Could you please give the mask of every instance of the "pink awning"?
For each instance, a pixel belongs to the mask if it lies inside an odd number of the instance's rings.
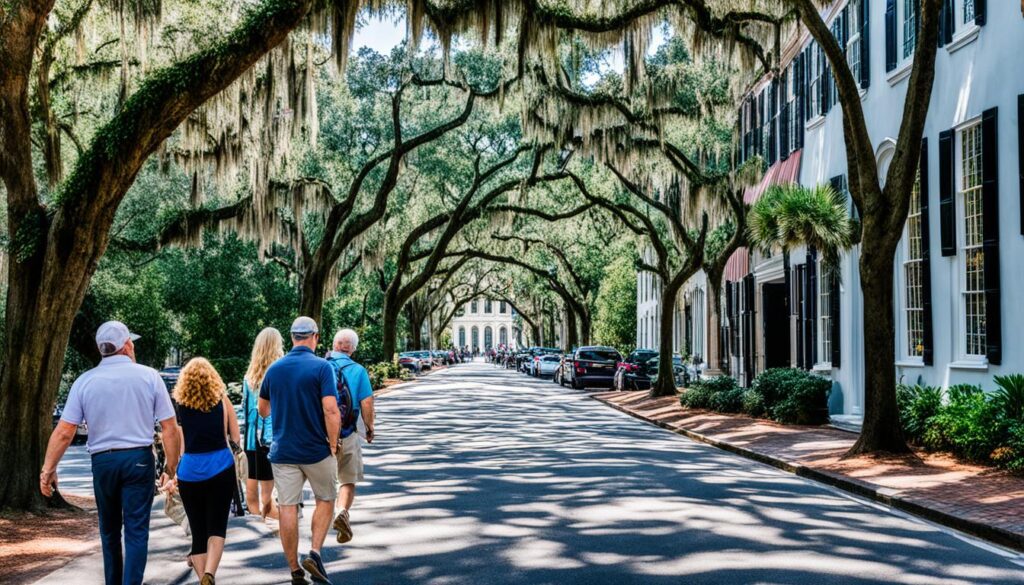
[[[786,160],[777,162],[766,171],[760,183],[752,187],[747,188],[744,195],[744,201],[748,204],[752,204],[762,196],[769,186],[774,185],[791,183],[797,181],[799,174],[802,150],[797,150],[789,156]]]
[[[749,256],[747,247],[741,247],[734,252],[728,261],[724,271],[724,276],[727,281],[740,281],[749,271]]]
[[[760,184],[747,188],[744,194],[744,202],[751,205],[762,196],[770,186],[795,182],[798,180],[802,150],[797,150],[784,161],[780,161],[770,167],[765,173]],[[724,273],[725,279],[733,282],[742,280],[749,272],[749,253],[746,247],[736,250],[728,261]]]

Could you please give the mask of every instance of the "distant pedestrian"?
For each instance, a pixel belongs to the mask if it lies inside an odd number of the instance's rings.
[[[173,394],[184,439],[184,453],[178,466],[176,484],[191,528],[192,544],[189,556],[190,563],[202,585],[214,585],[216,572],[223,554],[231,502],[236,490],[236,473],[233,454],[228,442],[229,438],[237,446],[240,440],[238,423],[232,406],[227,396],[224,382],[210,362],[203,358],[194,358],[185,365],[174,388]]]
[[[154,369],[135,363],[135,340],[140,339],[121,322],[111,321],[99,326],[95,339],[102,359],[99,365],[81,375],[71,387],[60,422],[51,435],[40,477],[40,491],[49,498],[57,484],[56,468],[81,423],[88,423],[87,449],[90,455],[104,564],[105,585],[140,585],[143,581],[147,561],[151,507],[154,498],[156,473],[153,447],[154,425],[160,423],[165,460],[161,484],[173,478],[178,464],[180,444],[174,409],[165,384]],[[124,549],[122,553],[122,527],[124,534]]]
[[[306,584],[304,568],[317,583],[330,583],[321,556],[321,549],[333,517],[334,504],[338,490],[337,462],[335,458],[340,427],[340,416],[334,369],[328,362],[314,354],[319,338],[319,328],[310,317],[298,317],[291,326],[292,350],[268,368],[261,384],[258,409],[261,416],[272,416],[273,441],[269,455],[277,487],[282,547],[291,571],[293,584]],[[317,503],[312,518],[312,541],[311,550],[300,566],[298,560],[298,506],[302,500],[303,486],[308,481]]]
[[[366,441],[372,443],[374,436],[374,401],[371,383],[367,371],[351,357],[357,349],[359,341],[358,333],[351,329],[341,329],[334,337],[330,362],[335,366],[339,384],[339,404],[342,414],[341,439],[337,454],[339,479],[341,486],[337,502],[338,512],[333,524],[337,534],[337,542],[342,543],[350,541],[353,536],[350,520],[350,510],[354,502],[357,484],[364,479],[361,438],[358,428],[358,422],[362,418]],[[341,394],[342,389],[349,394],[348,398]]]
[[[252,349],[250,364],[243,380],[243,402],[245,426],[244,446],[248,465],[248,478],[246,484],[246,497],[249,510],[260,514],[264,519],[269,518],[276,520],[279,516],[273,498],[274,478],[269,456],[270,447],[273,441],[272,417],[260,417],[258,410],[258,401],[259,389],[266,373],[270,366],[284,355],[282,336],[277,329],[269,327],[262,330],[257,336]]]

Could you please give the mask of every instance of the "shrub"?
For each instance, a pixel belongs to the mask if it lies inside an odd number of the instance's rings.
[[[817,425],[827,423],[829,419],[827,402],[832,386],[831,380],[804,372],[804,377],[794,380],[786,389],[786,396],[769,410],[772,419],[785,424]]]
[[[926,433],[930,419],[940,413],[943,407],[942,402],[942,392],[941,388],[917,385],[913,386],[901,385],[897,387],[897,399],[901,422],[906,438],[913,443],[920,443]]]
[[[1000,407],[994,400],[990,400],[981,387],[969,385],[957,385],[949,388],[948,392],[949,402],[940,412],[930,419],[923,438],[926,447],[935,450],[949,450],[965,458],[978,461],[986,460],[999,445],[1001,437],[1005,436],[1006,425],[1000,414]]]
[[[687,390],[680,395],[680,403],[685,407],[697,409],[710,409],[712,400],[714,393],[708,386],[698,383],[694,383]]]
[[[1005,441],[991,453],[991,458],[996,464],[1013,472],[1018,473],[1024,472],[1024,422],[1016,421],[1007,426]]]
[[[995,376],[994,380],[999,389],[993,396],[993,401],[1000,411],[1001,416],[1011,422],[1024,422],[1024,374],[1013,374],[1004,376]]]
[[[774,420],[787,424],[825,424],[828,420],[827,399],[833,385],[830,380],[799,369],[787,368],[774,368],[765,371],[754,380],[751,388],[760,395],[760,409]],[[756,399],[751,397],[753,407],[757,408]]]
[[[742,396],[743,408],[743,412],[754,417],[761,417],[765,415],[766,411],[764,398],[760,391],[752,388],[745,391]]]
[[[766,410],[770,410],[789,394],[789,389],[807,377],[808,373],[802,370],[791,368],[773,368],[767,370],[756,377],[751,387],[761,394]]]
[[[714,393],[711,399],[711,408],[716,411],[726,413],[738,413],[743,411],[743,397],[745,392],[742,388],[735,387],[724,390]]]

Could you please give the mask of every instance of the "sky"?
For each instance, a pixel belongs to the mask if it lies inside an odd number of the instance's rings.
[[[357,52],[361,48],[365,46],[383,54],[389,53],[393,48],[404,40],[406,35],[406,27],[404,18],[393,20],[374,17],[368,19],[365,25],[356,32],[353,45],[353,52]],[[613,50],[607,68],[622,72],[624,68],[624,63],[621,50]],[[666,37],[660,26],[654,29],[652,41],[648,53],[653,54],[661,44],[665,43]],[[591,84],[597,79],[595,75],[593,79],[584,79],[584,83]]]

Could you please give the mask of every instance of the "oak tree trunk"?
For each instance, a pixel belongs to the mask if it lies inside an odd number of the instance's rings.
[[[658,397],[675,396],[679,393],[675,383],[675,377],[673,357],[673,334],[675,301],[683,283],[686,279],[676,278],[662,286],[659,319],[659,337],[658,344],[659,350],[657,379],[651,390],[651,396]]]
[[[567,334],[563,344],[563,346],[566,352],[572,351],[576,347],[578,342],[577,331],[577,315],[571,306],[567,303],[565,307],[566,323],[566,330]]]
[[[872,240],[875,245],[864,245],[860,257],[861,288],[864,302],[865,408],[862,431],[858,440],[846,455],[882,451],[896,453],[909,452],[902,430],[896,398],[894,300],[894,252],[899,239],[887,234],[872,238],[866,235],[865,244]]]

